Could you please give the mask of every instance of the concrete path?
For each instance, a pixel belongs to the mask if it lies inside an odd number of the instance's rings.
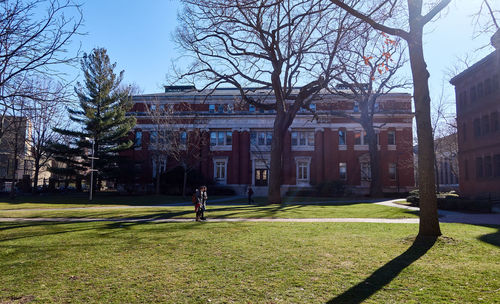
[[[419,220],[415,218],[395,219],[371,218],[216,218],[212,219],[208,219],[204,222],[302,222],[306,223],[323,222],[346,223],[352,222],[355,223],[405,223],[414,224],[419,222]],[[159,219],[140,219],[130,218],[126,219],[114,218],[0,218],[0,222],[82,222],[150,222],[164,223],[195,222],[195,219],[183,218]]]
[[[437,210],[440,217],[438,221],[445,223],[459,223],[481,225],[500,225],[500,213],[465,213],[453,211],[441,210]],[[394,200],[376,203],[376,204],[393,207],[406,209],[413,210],[419,210],[419,208],[417,207],[408,206],[395,203],[396,201],[400,201],[402,199],[397,199],[399,200]]]
[[[380,223],[418,223],[419,219],[393,219],[371,218],[304,218],[298,219],[276,218],[222,218],[218,219],[210,219],[209,222],[357,222]],[[482,225],[500,225],[500,213],[476,214],[478,213],[465,213],[450,211],[438,210],[440,222],[447,223],[460,223]],[[128,219],[106,218],[0,218],[0,222],[88,222],[103,221],[126,222],[190,222],[194,219],[136,219],[132,218]],[[154,205],[148,206],[110,206],[88,207],[48,208],[0,210],[1,211],[48,211],[71,210],[108,209],[148,208],[185,205],[188,206],[192,205],[189,201],[177,204]],[[406,209],[418,212],[419,208],[395,203],[402,200],[400,199],[391,200],[378,202],[370,201],[376,204],[385,206]],[[221,203],[230,201],[241,197],[232,197],[212,201],[211,205],[218,205]],[[304,204],[320,204],[329,202],[306,202]],[[237,203],[232,205],[245,205],[245,203]],[[289,206],[295,203],[290,203]],[[296,204],[302,204],[301,202]]]

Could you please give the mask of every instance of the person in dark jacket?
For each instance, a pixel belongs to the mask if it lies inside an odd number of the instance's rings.
[[[248,204],[254,203],[253,199],[252,198],[252,197],[254,193],[254,192],[251,186],[249,185],[247,189],[248,199]]]
[[[195,208],[196,212],[196,220],[198,221],[202,220],[206,220],[206,218],[204,215],[204,213],[206,209],[206,204],[208,196],[207,195],[207,187],[205,186],[201,186],[196,192],[197,199],[198,201]]]

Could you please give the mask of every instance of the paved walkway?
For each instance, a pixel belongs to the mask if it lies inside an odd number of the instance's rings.
[[[320,222],[325,222],[346,223],[350,222],[359,223],[417,223],[420,221],[416,218],[394,219],[372,218],[214,218],[212,219],[208,219],[204,222],[303,222],[307,223]],[[158,219],[146,219],[124,218],[0,218],[0,222],[106,222],[110,221],[115,222],[154,222],[163,223],[194,222],[194,219],[184,218]]]
[[[217,218],[213,219],[209,219],[208,222],[334,222],[338,223],[353,222],[378,223],[419,223],[419,218],[395,219],[371,218],[300,218],[296,219],[288,218]],[[104,221],[125,222],[190,222],[194,221],[193,219],[183,218],[159,219],[117,218],[0,218],[0,222],[100,222]],[[500,213],[476,214],[478,213],[464,213],[451,211],[439,210],[440,222],[449,223],[461,223],[481,225],[500,225]],[[191,205],[190,201],[178,204],[143,206],[110,206],[88,207],[50,208],[44,208],[28,209],[31,211],[47,211],[70,210],[107,209],[142,208],[151,208],[165,206]],[[419,208],[395,203],[402,200],[400,199],[386,201],[378,202],[370,201],[376,204],[385,206],[406,209],[418,212]],[[211,201],[213,206],[234,199],[234,197]],[[308,202],[305,204],[319,204],[323,202]],[[28,210],[26,209],[10,209],[13,210]],[[244,204],[232,204],[230,205],[245,205]],[[9,210],[0,210],[4,212]]]
[[[453,211],[441,210],[437,210],[440,217],[438,221],[445,223],[460,223],[482,225],[500,225],[500,213],[465,213]],[[394,200],[376,203],[376,204],[393,207],[413,210],[415,211],[420,209],[417,207],[408,206],[395,203],[396,201],[400,201],[402,199]]]

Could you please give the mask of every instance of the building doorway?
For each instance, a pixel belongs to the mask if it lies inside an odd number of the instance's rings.
[[[268,169],[255,169],[255,186],[268,186]]]

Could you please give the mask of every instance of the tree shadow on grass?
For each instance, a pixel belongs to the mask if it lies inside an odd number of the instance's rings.
[[[345,303],[360,303],[364,301],[388,284],[401,273],[400,272],[425,255],[427,251],[433,247],[437,239],[435,236],[431,238],[418,239],[403,253],[380,268],[362,282],[352,287],[340,295],[327,302],[328,304]]]
[[[494,228],[498,229],[496,232],[488,234],[483,235],[478,238],[480,240],[487,243],[500,247],[500,226],[498,225],[482,225],[480,226]]]

